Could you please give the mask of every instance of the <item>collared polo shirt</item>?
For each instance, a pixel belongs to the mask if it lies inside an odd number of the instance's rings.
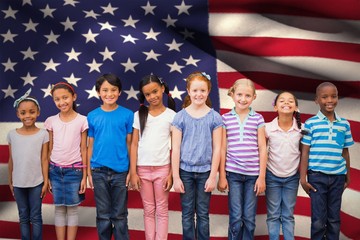
[[[343,149],[352,146],[354,143],[351,132],[349,123],[346,119],[342,118],[335,113],[335,121],[331,122],[320,110],[316,115],[307,120],[304,127],[308,132],[308,134],[304,135],[301,143],[310,146],[308,170],[322,172],[326,174],[334,174],[338,175],[347,173],[346,162],[342,155]]]
[[[299,147],[302,136],[301,131],[297,125],[296,119],[294,117],[292,126],[289,130],[285,131],[279,127],[278,119],[277,117],[270,122],[265,124],[265,131],[267,140],[268,150],[268,156],[267,169],[271,171],[275,176],[280,177],[289,177],[295,175],[298,169],[300,160],[300,151]]]
[[[261,114],[257,113],[250,107],[250,112],[243,122],[241,122],[239,117],[234,108],[229,112],[222,115],[223,124],[226,130],[227,142],[227,148],[225,169],[228,171],[241,174],[253,176],[259,175],[259,165],[260,161],[259,157],[258,138],[258,129],[264,126],[265,122]]]

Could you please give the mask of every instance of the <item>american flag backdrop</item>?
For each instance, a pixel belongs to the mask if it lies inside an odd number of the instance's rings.
[[[7,169],[8,153],[6,135],[9,130],[20,126],[12,105],[15,99],[21,96],[30,88],[39,101],[42,108],[38,126],[49,116],[58,113],[50,94],[51,85],[62,80],[74,85],[78,95],[78,111],[85,115],[100,104],[94,86],[96,78],[104,73],[112,72],[119,76],[123,84],[123,91],[119,100],[120,104],[135,111],[138,107],[136,96],[140,79],[150,73],[156,74],[168,83],[179,110],[186,93],[184,77],[196,70],[206,71],[210,75],[213,86],[211,98],[215,109],[225,114],[233,105],[232,100],[226,94],[227,90],[237,78],[246,77],[255,81],[258,96],[253,105],[254,109],[262,114],[267,122],[276,116],[270,104],[278,91],[291,90],[298,98],[303,121],[316,113],[319,107],[313,102],[316,85],[324,81],[330,81],[338,86],[340,97],[337,112],[350,121],[355,144],[350,150],[351,160],[351,186],[343,193],[341,239],[360,239],[360,136],[360,0],[304,0],[300,1],[276,0],[155,0],[98,0],[84,1],[66,0],[62,1],[28,0],[0,0],[0,238],[19,239],[18,217],[16,205],[7,185]],[[211,204],[211,239],[226,239],[228,219],[227,195],[214,191]],[[78,239],[97,239],[95,220],[95,207],[92,190],[87,189],[86,199],[81,206]],[[297,239],[310,239],[310,200],[300,188],[295,211],[296,225],[295,234]],[[138,192],[129,191],[129,225],[131,239],[144,239],[141,201]],[[181,239],[181,214],[179,194],[170,192],[169,239]],[[43,203],[44,239],[55,239],[52,198],[49,193]],[[267,239],[265,197],[260,195],[258,207],[256,239]]]

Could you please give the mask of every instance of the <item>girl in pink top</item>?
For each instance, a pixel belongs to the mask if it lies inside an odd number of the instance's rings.
[[[84,195],[86,188],[86,142],[88,125],[86,117],[77,113],[75,110],[76,105],[75,102],[77,96],[73,88],[69,83],[61,82],[54,85],[51,91],[56,107],[60,110],[60,113],[46,119],[45,126],[49,132],[50,142],[49,146],[50,158],[49,174],[50,182],[50,190],[52,193],[55,206],[55,223],[56,235],[58,240],[75,240],[78,226],[78,206],[84,199]]]
[[[298,108],[298,102],[295,96],[289,92],[282,92],[275,97],[274,104],[274,109],[279,115],[271,122],[266,124],[265,130],[266,134],[268,149],[268,159],[266,175],[266,193],[267,215],[267,223],[270,240],[278,240],[280,235],[280,227],[282,224],[282,231],[285,240],[294,239],[294,229],[295,223],[293,214],[296,200],[299,183],[299,174],[298,169],[300,158],[300,140],[302,137],[300,115]]]

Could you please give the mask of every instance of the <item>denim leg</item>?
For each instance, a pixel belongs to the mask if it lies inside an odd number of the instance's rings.
[[[244,195],[243,216],[243,221],[244,225],[242,239],[253,239],[254,237],[256,213],[257,205],[257,197],[255,191],[254,193],[254,188],[256,180],[257,180],[258,176],[246,176],[245,178],[244,189]]]
[[[22,188],[14,187],[14,192],[16,201],[18,208],[20,224],[21,238],[23,240],[31,239],[36,240],[42,240],[42,214],[41,210],[42,204],[42,199],[40,198],[43,182],[37,186],[29,188]],[[32,226],[32,232],[31,229],[31,224]]]
[[[183,240],[192,240],[196,239],[195,234],[195,224],[194,220],[195,214],[195,209],[196,189],[196,185],[195,180],[194,173],[190,172],[187,172],[180,169],[180,177],[183,183],[185,189],[185,193],[181,193],[180,195],[181,199],[182,213],[182,220],[183,236]]]
[[[92,176],[94,188],[94,195],[96,206],[96,222],[99,240],[110,240],[112,235],[112,224],[110,219],[111,215],[111,189],[108,175],[107,171],[100,168],[92,169]]]
[[[129,240],[128,227],[128,211],[127,207],[128,193],[126,183],[127,172],[118,173],[113,171],[111,177],[110,183],[112,200],[111,205],[112,209],[111,214],[111,221],[113,225],[114,229],[113,228],[115,240]]]
[[[42,199],[40,198],[41,192],[43,186],[43,182],[41,184],[35,187],[29,189],[30,217],[30,221],[32,225],[32,239],[35,240],[42,240],[42,227],[43,223],[42,218]]]
[[[318,191],[310,191],[311,209],[311,240],[318,240],[325,239],[326,229],[327,216],[328,194],[328,188],[327,179],[326,175],[318,172],[308,171],[308,182]]]
[[[241,239],[243,226],[242,216],[243,214],[243,204],[244,204],[243,200],[244,184],[241,178],[240,174],[233,173],[231,172],[227,172],[227,179],[229,188],[228,199],[229,213],[229,217],[228,240],[236,240]]]
[[[328,176],[329,180],[328,200],[328,204],[327,209],[328,213],[326,239],[331,240],[339,239],[340,229],[340,216],[342,196],[344,190],[344,186],[346,178],[345,175],[330,175]]]
[[[279,178],[277,177],[268,170],[266,172],[266,195],[267,217],[267,221],[266,219],[268,229],[269,237],[270,240],[278,240],[279,238],[280,233],[281,217],[281,194],[282,184]]]
[[[205,187],[206,180],[207,180],[210,174],[210,172],[207,172],[203,173],[195,173],[196,189],[196,226],[197,240],[206,240],[210,239],[209,220],[209,210],[210,204],[211,192],[206,192],[204,191]]]
[[[31,239],[30,234],[31,230],[30,229],[30,208],[28,198],[29,193],[28,188],[22,188],[14,187],[14,195],[17,205],[18,209],[20,226],[21,238],[23,240],[29,240]]]
[[[281,215],[283,235],[284,236],[284,240],[293,240],[294,238],[295,219],[294,218],[294,210],[296,202],[297,195],[299,183],[299,173],[298,173],[294,175],[283,179],[284,182],[282,190],[282,199],[281,210],[282,214]]]

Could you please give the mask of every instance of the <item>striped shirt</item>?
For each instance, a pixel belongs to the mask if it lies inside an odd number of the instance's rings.
[[[334,174],[338,175],[347,173],[346,162],[342,155],[343,149],[352,146],[354,142],[351,134],[350,125],[346,119],[342,118],[335,113],[335,121],[331,122],[327,118],[320,110],[316,115],[307,120],[304,127],[309,133],[303,136],[301,143],[310,146],[308,170],[311,170],[321,172],[327,174]]]
[[[258,129],[265,126],[264,118],[260,114],[255,112],[251,107],[247,117],[245,118],[243,123],[241,122],[239,117],[234,108],[229,112],[222,115],[223,123],[226,130],[227,142],[227,149],[225,169],[227,171],[246,175],[255,176],[259,175],[259,165],[260,161],[259,157],[258,138]]]

